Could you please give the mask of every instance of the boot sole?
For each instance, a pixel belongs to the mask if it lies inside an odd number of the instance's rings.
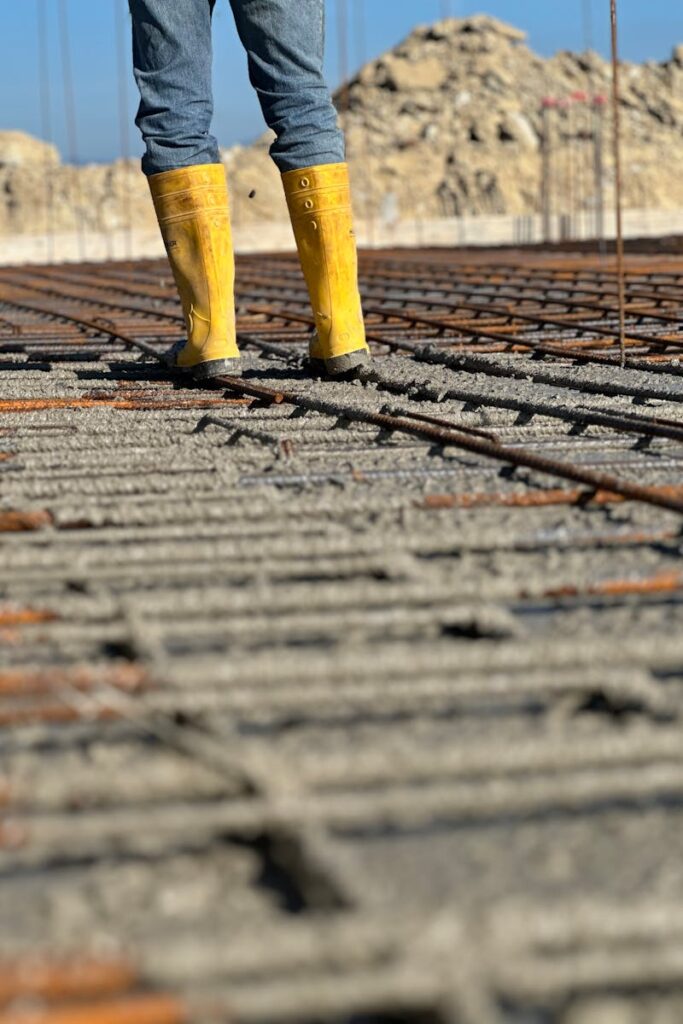
[[[205,361],[194,366],[180,366],[177,360],[186,343],[182,341],[177,343],[164,355],[164,363],[171,369],[180,371],[185,374],[191,374],[196,380],[205,380],[224,375],[242,377],[242,359],[238,357]]]
[[[201,363],[188,369],[193,377],[198,380],[206,380],[222,376],[241,377],[243,370],[241,358],[233,358],[212,360]]]
[[[373,358],[367,349],[360,349],[353,352],[327,359],[309,358],[308,363],[309,368],[314,375],[325,379],[336,380],[346,380],[353,379],[361,369],[370,366]]]

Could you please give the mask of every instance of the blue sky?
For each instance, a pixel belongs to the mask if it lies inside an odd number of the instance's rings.
[[[526,29],[532,48],[545,55],[567,48],[584,49],[584,10],[591,8],[595,48],[607,53],[609,38],[609,0],[485,0],[427,0],[348,0],[350,10],[364,2],[367,45],[365,55],[359,54],[351,31],[350,63],[352,67],[394,45],[416,25],[436,19],[445,8],[458,15],[484,11]],[[127,19],[127,0],[66,0],[70,17],[78,134],[78,154],[81,160],[110,160],[122,152],[118,113],[115,32],[117,6]],[[37,18],[38,0],[0,0],[3,6],[0,45],[0,129],[18,129],[41,135]],[[216,20],[215,129],[222,145],[249,141],[261,132],[264,127],[247,79],[244,56],[237,41],[227,0],[219,0]],[[620,0],[622,54],[628,60],[667,59],[674,44],[683,41],[683,19],[680,0]],[[55,141],[63,153],[68,152],[61,85],[57,22],[58,0],[45,0],[49,15],[49,48],[52,84],[52,116]],[[338,83],[337,0],[328,0],[328,74],[333,86]],[[142,150],[132,120],[135,107],[134,82],[127,80],[131,127],[129,133],[131,152],[136,155]]]

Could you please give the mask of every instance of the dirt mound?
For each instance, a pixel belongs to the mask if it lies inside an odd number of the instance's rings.
[[[137,226],[153,225],[153,216],[146,183],[141,175],[137,161],[118,161],[113,164],[78,167],[61,163],[56,147],[18,132],[0,132],[0,234],[15,235],[24,233],[41,234],[73,230],[81,220],[88,230],[109,231],[124,227],[129,218]]]
[[[415,29],[399,46],[363,67],[336,95],[347,132],[358,212],[390,222],[403,218],[490,214],[522,214],[540,211],[544,139],[551,138],[555,207],[559,213],[595,205],[595,133],[602,132],[605,200],[609,202],[612,180],[608,107],[593,102],[610,94],[610,68],[598,54],[561,52],[545,60],[527,48],[524,32],[482,14],[464,19],[449,19]],[[88,229],[106,231],[124,226],[129,215],[137,227],[153,227],[153,214],[144,180],[134,162],[76,168],[61,164],[54,148],[16,132],[0,133],[0,233],[45,232],[49,221],[50,188],[53,195],[53,221],[56,231],[74,228],[79,208]],[[626,170],[625,199],[627,207],[683,209],[683,46],[678,46],[668,62],[624,65],[622,105]],[[269,133],[248,147],[235,147],[223,153],[231,182],[235,222],[245,224],[287,219],[278,176],[268,157]],[[549,97],[554,105],[543,113]]]
[[[545,61],[525,46],[525,34],[491,18],[481,16],[418,28],[396,49],[365,67],[349,84],[347,126],[351,152],[359,155],[366,151],[380,208],[389,195],[402,214],[459,215],[540,212],[545,101],[556,101],[546,116],[552,147],[552,167],[558,205],[589,205],[594,195],[594,130],[603,128],[605,186],[611,186],[610,127],[607,108],[593,101],[610,95],[610,65],[597,54],[562,52]],[[683,207],[683,178],[678,171],[683,153],[683,48],[678,48],[668,63],[624,66],[622,108],[626,165],[626,204],[633,207]]]

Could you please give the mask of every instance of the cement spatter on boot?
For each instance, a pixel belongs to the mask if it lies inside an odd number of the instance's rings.
[[[236,340],[234,289],[235,270],[225,170],[221,164],[207,164],[173,170],[152,176],[148,179],[162,235],[181,301],[187,329],[187,340],[173,347],[168,355],[169,364],[192,372],[194,376],[201,378],[225,374],[236,375],[241,372],[241,362]]]
[[[310,356],[313,366],[331,376],[345,375],[368,362],[370,357],[366,339],[358,282],[357,250],[352,217],[348,165],[343,163],[317,166],[284,173],[283,182],[302,268],[308,289],[316,324],[316,335],[311,344]]]

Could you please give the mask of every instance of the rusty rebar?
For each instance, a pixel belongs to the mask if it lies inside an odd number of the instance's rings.
[[[626,329],[624,247],[622,189],[621,119],[620,114],[620,80],[617,0],[610,0],[612,75],[613,109],[613,140],[615,175],[616,254],[617,260],[617,273],[619,293],[619,316],[621,363],[624,368],[626,360]]]
[[[615,287],[613,273],[566,255],[561,259],[539,261],[534,255],[512,262],[476,254],[394,252],[364,254],[361,263],[365,291],[376,300],[367,304],[368,338],[377,352],[396,351],[419,360],[435,361],[460,371],[518,377],[513,364],[487,364],[481,353],[538,354],[553,362],[569,358],[614,365],[608,351],[617,338],[608,321]],[[21,335],[0,339],[3,350],[41,352],[42,339],[51,337],[50,346],[61,345],[61,358],[84,358],[87,348],[119,343],[163,363],[163,353],[170,340],[182,336],[183,322],[172,284],[159,262],[143,261],[79,269],[54,268],[0,270],[0,300],[6,305],[2,315],[10,328],[21,328]],[[314,326],[300,272],[288,255],[241,259],[238,272],[239,342],[289,362]],[[662,331],[663,326],[677,327],[678,312],[683,305],[683,274],[674,263],[648,258],[632,264],[634,281],[628,287],[630,318],[649,327],[627,332],[635,357],[629,365],[680,374],[674,353],[683,346],[680,330]],[[573,408],[547,402],[495,395],[454,381],[453,396],[495,408],[507,408],[648,438],[683,439],[683,425],[676,419],[608,409]],[[224,380],[233,398],[202,392],[192,399],[167,395],[158,382],[143,388],[88,393],[63,401],[77,408],[105,404],[119,409],[205,408],[236,401],[266,403],[290,401],[290,392],[270,389],[251,381]],[[495,437],[478,437],[476,429],[452,426],[439,442],[467,447],[465,441],[495,444],[478,453],[515,465],[526,465],[622,496],[662,505],[662,494],[615,478],[590,475],[572,462],[534,460],[534,452],[496,444]],[[588,381],[586,391],[607,396],[658,397],[657,387]],[[382,427],[414,433],[418,427],[446,428],[450,425],[426,414],[423,424],[401,410]],[[572,388],[566,373],[549,374],[541,363],[529,379]],[[679,497],[666,494],[666,506],[681,511]],[[32,399],[46,409],[56,403],[53,398]],[[380,387],[391,391],[388,381],[378,378]],[[20,400],[6,412],[24,409]]]

